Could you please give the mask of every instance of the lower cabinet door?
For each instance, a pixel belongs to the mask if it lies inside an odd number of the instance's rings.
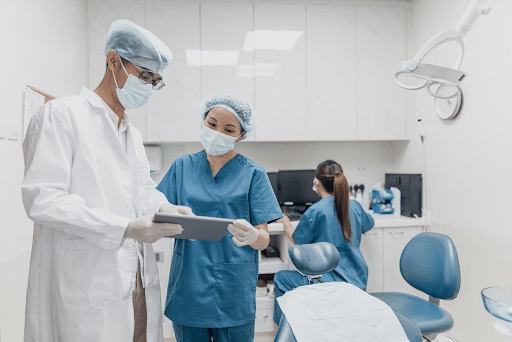
[[[384,289],[383,278],[384,280],[383,257],[384,249],[383,232],[383,228],[374,228],[362,235],[361,240],[360,249],[368,266],[368,277],[367,292],[382,292]]]
[[[402,277],[400,269],[400,259],[403,250],[409,241],[421,231],[419,227],[406,227],[402,228],[384,228],[384,244],[385,248],[384,253],[384,267],[385,271],[384,276],[384,292],[402,292],[417,295],[418,291],[407,283]]]
[[[277,325],[273,322],[273,308],[269,309],[262,309],[256,310],[255,328],[255,332],[267,332],[274,331],[277,329]]]

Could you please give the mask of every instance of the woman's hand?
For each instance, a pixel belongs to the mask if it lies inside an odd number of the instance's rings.
[[[235,244],[240,247],[248,245],[255,243],[259,236],[259,230],[257,229],[244,219],[239,219],[228,225],[228,231],[233,235],[232,239]]]

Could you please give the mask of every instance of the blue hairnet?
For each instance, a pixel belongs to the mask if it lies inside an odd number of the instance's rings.
[[[213,95],[202,100],[199,105],[199,112],[201,119],[201,126],[202,128],[205,116],[212,107],[219,107],[223,108],[234,114],[242,126],[243,130],[247,132],[243,139],[244,139],[253,135],[257,127],[257,121],[253,107],[243,98],[235,94],[225,92]]]
[[[168,47],[162,41],[149,31],[127,20],[116,20],[110,27],[105,47],[104,54],[106,55],[109,50],[113,49],[122,57],[136,65],[150,70],[161,75],[163,71],[168,65],[172,59],[172,53]]]

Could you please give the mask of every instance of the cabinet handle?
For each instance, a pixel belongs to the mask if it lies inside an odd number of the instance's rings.
[[[362,235],[368,235],[366,236],[373,235],[379,235],[376,233],[365,233]]]
[[[400,232],[390,232],[388,233],[392,235],[399,234],[404,234],[404,232],[402,231]]]
[[[265,319],[269,316],[267,314],[266,316],[258,317],[255,318],[257,319]]]

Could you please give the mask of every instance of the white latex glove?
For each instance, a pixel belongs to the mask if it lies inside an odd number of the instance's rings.
[[[259,234],[259,230],[257,229],[244,219],[239,219],[228,225],[228,231],[233,235],[232,239],[235,244],[240,247],[253,244],[258,238]]]
[[[130,238],[139,241],[139,242],[152,243],[163,237],[176,235],[182,233],[183,229],[181,225],[168,223],[157,223],[153,222],[154,218],[154,214],[132,219],[127,226],[124,236],[126,238]]]
[[[159,212],[173,214],[180,214],[184,215],[195,216],[193,213],[191,208],[186,206],[182,206],[174,205],[170,203],[166,203],[160,207]]]

